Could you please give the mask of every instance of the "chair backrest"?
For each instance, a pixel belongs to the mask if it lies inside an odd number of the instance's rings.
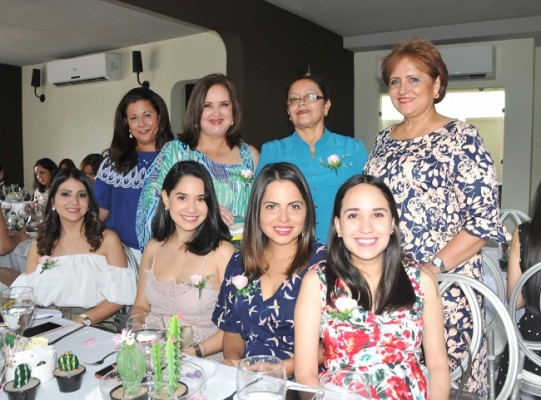
[[[528,215],[523,212],[519,210],[513,209],[501,209],[500,212],[500,223],[505,226],[509,233],[512,233],[515,227],[519,225],[524,222],[528,221],[531,219]]]
[[[132,305],[126,305],[115,315],[114,319],[116,324],[116,328],[118,332],[122,330],[126,325],[127,320],[131,312]],[[136,257],[133,253],[130,248],[123,244],[124,250],[125,251],[128,263],[128,267],[135,271],[136,286],[137,284],[137,280],[139,268],[139,264]]]
[[[440,290],[444,291],[450,286],[454,284],[461,288],[470,306],[473,324],[473,334],[471,339],[470,348],[471,357],[473,358],[479,350],[485,326],[482,316],[482,312],[477,299],[477,294],[482,295],[485,301],[490,303],[503,322],[503,326],[508,337],[509,355],[509,368],[507,378],[497,399],[498,400],[507,399],[513,390],[514,377],[517,373],[519,352],[514,325],[505,305],[491,289],[481,282],[475,279],[461,274],[451,273],[439,274],[436,276],[440,282]],[[467,363],[471,360],[465,359],[466,366],[462,366],[451,371],[451,383],[459,379],[462,372],[468,369]]]
[[[541,386],[528,381],[523,374],[522,371],[524,357],[527,357],[531,361],[540,367],[541,367],[541,357],[534,352],[541,350],[541,342],[533,342],[524,340],[519,330],[516,317],[513,318],[513,320],[520,352],[520,356],[521,362],[519,366],[519,370],[517,376],[514,396],[517,396],[520,389],[532,394],[541,395]],[[520,295],[525,284],[532,276],[541,271],[541,262],[529,268],[524,272],[518,280],[511,294],[508,306],[509,312],[511,316],[516,316],[516,305],[519,295]]]

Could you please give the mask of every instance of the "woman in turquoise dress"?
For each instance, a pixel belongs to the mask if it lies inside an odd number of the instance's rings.
[[[262,147],[261,154],[256,174],[267,164],[278,162],[290,162],[299,168],[308,182],[314,202],[316,213],[316,240],[326,244],[328,233],[333,200],[339,186],[350,177],[361,172],[369,155],[363,143],[355,138],[332,132],[325,127],[325,118],[331,109],[331,101],[326,87],[321,80],[311,73],[307,73],[292,82],[288,88],[287,99],[287,112],[295,130],[291,135],[279,140],[275,140],[265,143]]]
[[[234,221],[235,217],[244,217],[253,181],[253,174],[257,165],[259,153],[254,147],[244,142],[240,137],[241,112],[235,88],[229,79],[222,74],[211,74],[200,79],[195,85],[188,103],[184,123],[184,133],[176,140],[165,145],[156,158],[147,174],[137,210],[136,227],[139,244],[142,249],[151,238],[151,225],[165,176],[177,161],[193,160],[203,164],[211,174],[219,204],[222,218],[229,227]]]

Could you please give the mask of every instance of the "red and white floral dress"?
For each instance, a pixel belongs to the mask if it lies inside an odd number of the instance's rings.
[[[428,399],[428,371],[421,361],[423,330],[422,314],[424,301],[424,295],[420,288],[420,269],[413,267],[405,267],[414,289],[417,299],[413,307],[392,312],[386,312],[379,315],[357,306],[345,320],[338,316],[336,308],[328,306],[326,300],[326,281],[324,271],[324,264],[320,263],[312,267],[318,274],[320,280],[322,317],[320,334],[324,345],[324,366],[326,370],[352,369],[363,373],[370,385],[372,400],[377,399]],[[338,297],[348,296],[343,284],[338,280],[337,285]]]

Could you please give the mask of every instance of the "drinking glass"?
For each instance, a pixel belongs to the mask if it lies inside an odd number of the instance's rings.
[[[5,323],[12,333],[21,335],[30,324],[33,318],[35,305],[33,301],[33,291],[31,287],[21,286],[14,286],[16,287],[7,288],[1,291],[1,313]]]
[[[187,348],[193,344],[193,340],[194,336],[193,327],[189,325],[182,325],[181,336],[181,341],[182,347],[181,345],[182,350],[186,349]]]
[[[237,396],[239,400],[284,400],[286,391],[286,378],[284,364],[280,358],[272,356],[258,355],[260,356],[253,356],[242,359],[239,363],[237,371]]]
[[[129,318],[126,325],[127,329],[133,333],[136,346],[141,350],[145,357],[147,366],[147,377],[152,375],[153,368],[150,355],[152,345],[157,341],[165,342],[166,334],[166,330],[164,321],[162,315],[150,312],[134,315]]]
[[[369,386],[365,377],[359,372],[344,370],[340,370],[336,371],[330,371],[320,375],[317,393],[317,400],[367,400],[371,399]]]

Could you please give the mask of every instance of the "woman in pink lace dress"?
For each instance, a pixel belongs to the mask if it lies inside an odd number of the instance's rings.
[[[202,165],[194,161],[182,161],[174,165],[165,178],[161,196],[153,222],[153,239],[147,244],[141,262],[138,280],[138,290],[132,315],[150,311],[166,315],[181,314],[183,324],[192,326],[194,331],[194,342],[185,352],[192,355],[211,358],[218,361],[222,359],[222,343],[223,333],[212,323],[211,318],[223,279],[226,266],[235,249],[229,241],[229,230],[220,217],[220,211],[210,175]]]

